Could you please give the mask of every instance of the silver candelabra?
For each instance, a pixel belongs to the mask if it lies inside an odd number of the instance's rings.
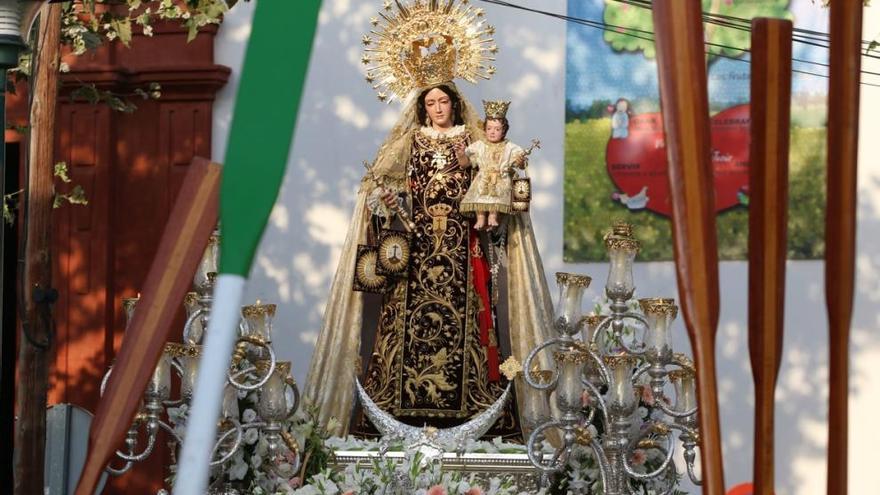
[[[611,263],[604,293],[610,302],[610,314],[584,316],[581,309],[583,295],[592,280],[588,276],[557,272],[559,296],[552,326],[558,335],[534,348],[523,363],[523,377],[533,393],[541,394],[544,404],[543,413],[527,419],[525,427],[532,429],[527,444],[530,461],[547,474],[563,470],[576,444],[590,450],[597,462],[604,493],[608,495],[634,494],[633,483],[652,481],[658,487],[654,493],[672,493],[678,478],[672,459],[676,442],[673,431],[679,431],[688,476],[697,486],[701,483],[694,471],[698,434],[694,366],[688,357],[673,352],[670,329],[678,310],[672,299],[639,299],[640,313],[627,305],[635,293],[632,265],[640,246],[628,224],[618,222],[604,240]],[[630,461],[636,449],[659,451],[662,462],[650,471],[638,472]],[[643,419],[636,414],[639,404],[638,382],[647,373],[654,411]],[[552,352],[555,370],[539,370],[537,358],[541,352]],[[546,456],[542,446],[548,440],[555,448],[554,456]],[[667,392],[668,384],[673,389],[674,405]],[[555,395],[555,408],[550,405],[551,394]]]
[[[275,312],[275,304],[261,304],[258,300],[256,304],[242,307],[239,335],[228,371],[218,435],[212,453],[213,477],[219,481],[224,467],[243,446],[244,431],[258,428],[267,438],[269,459],[274,461],[284,448],[295,454],[296,464],[293,469],[299,469],[299,446],[281,425],[299,405],[299,389],[290,374],[290,362],[277,361],[272,345],[272,322]],[[135,463],[145,460],[154,452],[159,431],[164,430],[169,434],[169,448],[173,456],[183,441],[181,433],[164,418],[170,418],[169,410],[190,402],[199,370],[203,339],[210,315],[214,283],[217,271],[219,236],[216,231],[211,237],[194,278],[194,291],[187,294],[184,304],[187,317],[182,334],[182,342],[167,343],[143,395],[143,404],[126,436],[124,449],[115,453],[124,464],[120,467],[106,467],[109,473],[117,476],[129,472]],[[259,397],[256,419],[242,423],[238,406],[239,391],[257,393]],[[128,326],[133,316],[139,298],[127,298],[122,301]],[[180,398],[171,400],[172,369],[180,381]],[[112,371],[112,366],[103,377],[100,390],[102,395]],[[288,400],[288,393],[292,394],[292,407]],[[146,443],[140,442],[142,430]]]

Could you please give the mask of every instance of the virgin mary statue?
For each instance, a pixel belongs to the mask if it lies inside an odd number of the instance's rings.
[[[319,410],[322,423],[334,417],[355,433],[369,432],[365,419],[353,421],[355,377],[361,372],[365,390],[377,405],[405,423],[443,427],[459,424],[494,404],[506,386],[497,369],[502,348],[522,363],[530,349],[549,338],[552,306],[528,213],[507,215],[506,236],[498,262],[487,258],[492,247],[472,227],[473,220],[461,212],[458,205],[471,183],[473,171],[458,164],[465,146],[484,135],[477,113],[452,82],[455,77],[473,82],[495,73],[488,62],[497,50],[491,38],[494,28],[485,24],[480,10],[453,0],[397,2],[395,12],[387,1],[382,24],[374,18],[372,35],[365,36],[367,80],[375,85],[380,99],[403,98],[403,112],[379,150],[370,174],[361,183],[353,216],[325,309],[323,324],[311,362],[305,395]],[[381,235],[379,227],[402,209],[411,234],[401,277],[374,274],[375,259],[358,259]],[[365,307],[365,275],[383,292],[378,310]],[[507,414],[493,430],[502,434],[518,429],[515,414]],[[532,395],[518,391],[516,403],[520,414],[539,406],[530,403]],[[361,358],[362,336],[373,345],[368,359]],[[505,276],[496,276],[499,264],[506,264]],[[364,314],[377,314],[373,323]]]

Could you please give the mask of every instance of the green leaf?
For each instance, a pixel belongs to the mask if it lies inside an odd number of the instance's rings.
[[[60,178],[62,182],[66,183],[70,183],[71,181],[68,174],[69,170],[66,162],[61,161],[56,163],[55,162],[53,176]]]
[[[84,189],[80,185],[76,185],[71,192],[67,195],[67,199],[71,204],[82,205],[88,205],[88,200],[85,195]]]
[[[110,22],[112,30],[116,32],[120,41],[127,47],[129,47],[132,39],[132,32],[131,19],[127,17],[119,19],[114,19]]]
[[[14,224],[15,218],[12,212],[12,210],[7,202],[7,197],[4,197],[3,206],[3,219],[6,224],[11,226]]]
[[[95,49],[101,46],[103,42],[103,40],[101,36],[91,31],[86,31],[82,33],[82,38],[84,42],[86,49],[91,50]]]

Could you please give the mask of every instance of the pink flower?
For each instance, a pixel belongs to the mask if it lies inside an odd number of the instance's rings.
[[[646,452],[642,448],[634,450],[632,455],[630,461],[633,466],[639,466],[645,463],[647,456]]]
[[[341,495],[354,495],[354,491],[353,490],[350,490],[345,492]]]
[[[466,491],[464,495],[483,495],[484,492],[478,487],[471,487],[470,489]]]
[[[426,495],[447,495],[447,493],[443,486],[439,485],[434,485],[427,490]]]
[[[581,400],[582,408],[586,408],[591,406],[592,402],[592,398],[587,390],[583,390],[581,396]]]
[[[654,406],[655,400],[651,386],[645,385],[640,386],[641,397],[641,401],[645,403],[645,404],[649,406]]]
[[[298,488],[302,485],[302,481],[300,477],[294,477],[290,479],[288,483],[291,488]]]

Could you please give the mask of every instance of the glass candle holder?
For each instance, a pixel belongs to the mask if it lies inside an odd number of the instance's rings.
[[[638,300],[649,326],[645,335],[645,344],[647,348],[649,360],[668,362],[672,356],[671,325],[677,314],[677,307],[674,303],[674,299],[668,298],[647,298]]]
[[[176,360],[180,367],[181,375],[181,395],[186,401],[190,401],[193,395],[193,391],[198,374],[202,347],[197,345],[173,343],[168,343],[165,348],[165,353],[171,358]]]
[[[543,390],[536,389],[530,386],[523,380],[523,391],[528,396],[523,407],[523,419],[524,433],[527,437],[536,427],[550,420],[551,416],[550,398],[551,389]],[[529,373],[532,380],[542,385],[549,384],[553,377],[553,371],[549,370],[534,370]]]
[[[168,356],[163,353],[159,359],[145,391],[145,397],[148,401],[153,400],[164,401],[170,397],[171,380],[170,371],[170,360]]]
[[[554,353],[554,358],[557,364],[559,371],[559,376],[556,389],[557,399],[558,404],[562,413],[572,413],[581,409],[584,386],[581,380],[583,373],[583,368],[589,359],[589,355],[577,348],[565,351],[558,351]]]
[[[676,398],[674,409],[678,412],[683,412],[691,410],[697,406],[696,389],[696,378],[695,374],[692,370],[683,368],[673,370],[668,373],[668,377],[672,384],[675,390]]]
[[[124,298],[122,300],[122,305],[126,320],[126,324],[125,329],[127,330],[133,318],[136,307],[139,301],[140,295],[136,297]]]
[[[213,288],[213,279],[209,274],[215,274],[218,272],[219,250],[219,231],[215,230],[210,237],[202,257],[197,268],[193,283],[195,290],[202,295],[210,295]]]
[[[640,248],[640,244],[632,235],[632,226],[623,222],[618,222],[613,227],[612,232],[605,236],[604,240],[610,263],[609,271],[605,288],[607,297],[613,301],[624,301],[630,299],[634,291],[634,282],[632,268],[634,260]]]
[[[591,283],[591,279],[589,276],[560,272],[556,272],[557,285],[559,289],[559,297],[555,314],[555,320],[558,330],[567,335],[573,335],[578,332],[582,317],[582,301],[584,293]]]
[[[242,307],[241,313],[245,324],[241,326],[241,335],[247,337],[253,337],[265,343],[271,343],[272,339],[272,324],[276,309],[276,305],[272,304],[261,304],[259,300],[254,304]],[[259,360],[269,359],[268,349],[263,346],[248,346],[247,356],[250,361],[255,362]]]
[[[607,368],[609,369],[611,382],[608,389],[608,406],[620,414],[628,416],[634,412],[637,406],[637,402],[636,393],[632,383],[632,372],[637,362],[635,357],[627,355],[616,355],[612,356],[605,356],[604,360]]]
[[[288,411],[286,396],[287,379],[290,373],[291,362],[276,362],[275,368],[271,376],[261,390],[258,406],[258,411],[262,419],[266,421],[273,422],[283,421],[288,415]],[[263,376],[268,370],[271,362],[263,360],[256,363],[257,372]]]

